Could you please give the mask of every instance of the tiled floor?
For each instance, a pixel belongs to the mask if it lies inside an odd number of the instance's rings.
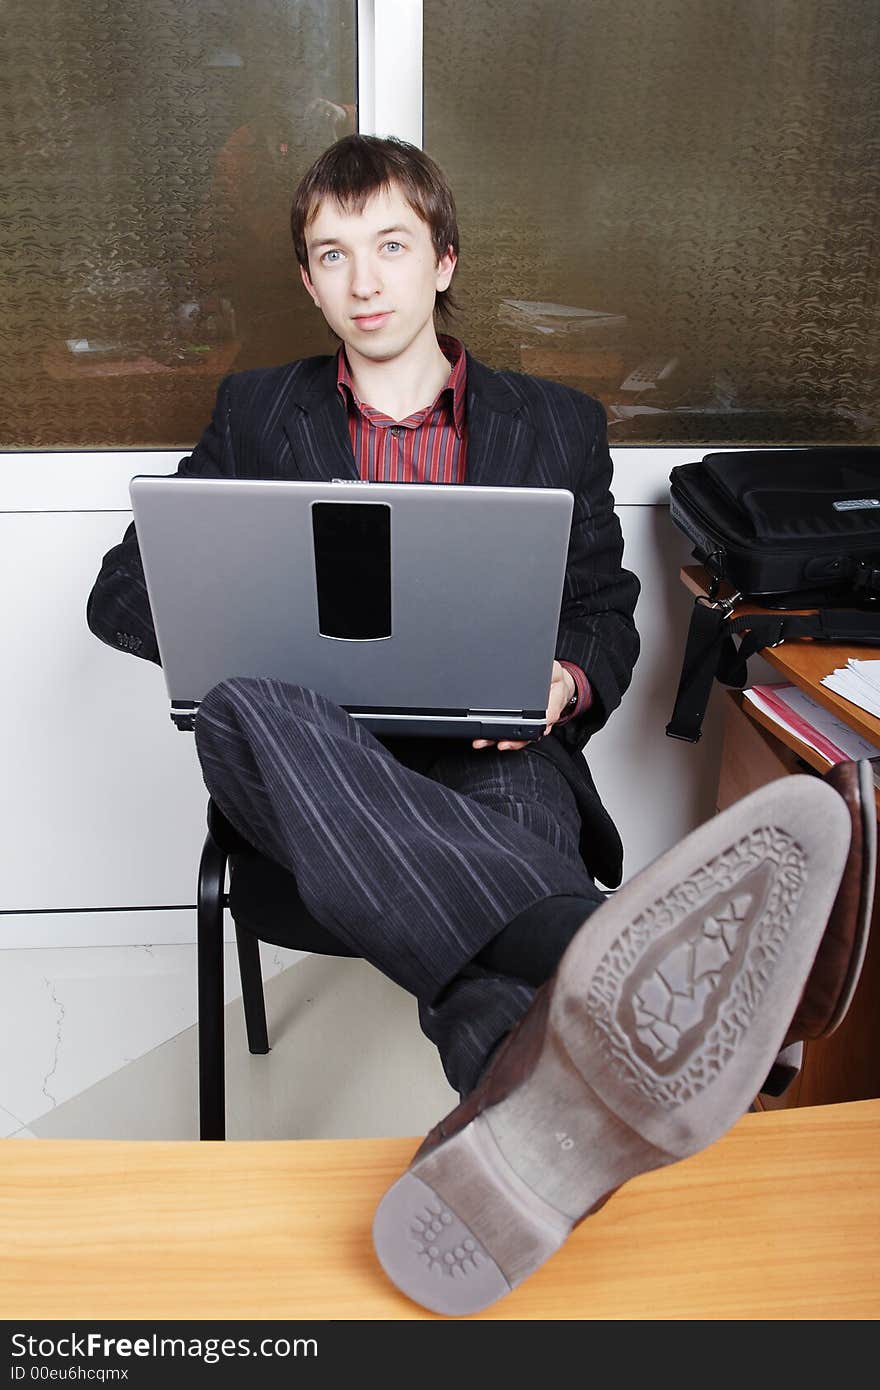
[[[129,1138],[194,1138],[197,1134],[196,962],[194,945],[0,950],[0,1137]],[[226,945],[227,1125],[229,1138],[356,1137],[422,1134],[458,1100],[446,1082],[435,1051],[420,1034],[414,1001],[364,962],[312,956],[261,946],[271,1049],[267,1056],[251,1056],[246,1045],[235,947]]]

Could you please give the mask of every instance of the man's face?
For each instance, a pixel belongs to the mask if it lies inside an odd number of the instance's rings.
[[[398,359],[412,344],[433,337],[433,314],[436,292],[448,288],[457,261],[451,249],[438,261],[427,224],[416,213],[395,184],[386,191],[372,196],[361,213],[347,212],[334,202],[322,201],[306,233],[310,271],[300,268],[304,285],[333,330],[342,339],[349,353],[377,362]]]

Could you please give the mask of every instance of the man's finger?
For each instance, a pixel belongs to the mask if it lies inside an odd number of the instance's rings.
[[[520,750],[528,746],[529,740],[516,742],[507,741],[499,742],[492,740],[479,739],[471,741],[473,749],[481,749],[492,746],[496,746],[501,751],[513,751]],[[551,726],[547,726],[545,733],[549,732]]]

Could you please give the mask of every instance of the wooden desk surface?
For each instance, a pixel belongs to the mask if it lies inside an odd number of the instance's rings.
[[[805,641],[792,641],[773,648],[766,648],[759,655],[780,672],[784,679],[792,682],[866,738],[880,746],[880,720],[822,685],[820,680],[836,668],[845,666],[849,658],[880,659],[880,651],[873,646]],[[706,593],[706,572],[700,565],[682,567],[680,574],[683,584],[695,595]],[[764,613],[771,611],[754,604],[739,603],[735,606],[737,615],[757,612]],[[728,596],[732,591],[728,584],[721,589],[722,596]],[[815,610],[791,610],[802,612]]]
[[[418,1140],[231,1142],[8,1141],[0,1145],[0,1302],[4,1319],[398,1319],[434,1317],[400,1295],[386,1279],[374,1256],[369,1230],[374,1208],[388,1184],[402,1171]],[[558,1254],[512,1294],[479,1317],[505,1319],[874,1319],[880,1316],[880,1100],[745,1116],[724,1138],[699,1155],[627,1183],[601,1211],[580,1226]]]

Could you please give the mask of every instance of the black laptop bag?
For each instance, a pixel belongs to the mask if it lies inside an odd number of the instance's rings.
[[[761,449],[707,454],[701,461],[673,467],[670,476],[672,521],[692,541],[694,557],[702,563],[710,579],[709,597],[696,600],[687,641],[680,684],[667,735],[694,742],[698,739],[713,680],[741,688],[747,683],[747,656],[792,638],[880,645],[880,447]],[[779,613],[734,616],[734,605],[743,598]],[[718,597],[724,584],[734,588],[732,597]],[[804,614],[786,610],[817,610]]]

